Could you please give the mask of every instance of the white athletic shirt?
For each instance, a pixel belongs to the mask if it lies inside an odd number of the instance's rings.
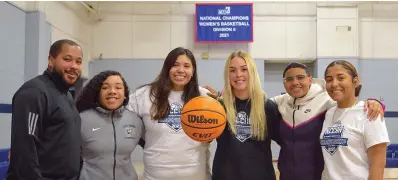
[[[210,144],[198,142],[187,136],[182,129],[180,120],[181,110],[184,104],[181,98],[183,91],[171,91],[168,99],[171,107],[169,114],[164,120],[152,120],[150,114],[150,109],[152,105],[149,94],[150,90],[148,85],[137,90],[130,95],[130,100],[128,108],[142,117],[145,127],[145,133],[144,137],[145,141],[144,154],[144,180],[208,180],[211,178],[209,162],[210,154],[209,148]],[[208,90],[201,87],[199,87],[200,93],[203,96],[207,96]]]
[[[320,138],[325,164],[322,180],[367,180],[369,175],[369,162],[367,154],[367,149],[375,145],[382,143],[390,143],[384,119],[382,122],[380,115],[375,121],[369,121],[367,118],[367,112],[364,111],[364,102],[360,101],[350,109],[351,108],[338,108],[335,106],[327,111]]]

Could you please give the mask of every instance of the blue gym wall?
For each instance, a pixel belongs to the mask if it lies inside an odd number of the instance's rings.
[[[2,84],[2,92],[0,95],[0,131],[2,134],[0,137],[0,148],[8,148],[9,146],[11,114],[9,114],[11,110],[10,104],[14,93],[24,81],[25,52],[25,43],[26,13],[23,11],[5,2],[0,2],[0,24],[1,24],[0,43],[1,64],[0,69],[0,84]]]
[[[45,15],[40,12],[25,12],[22,10],[7,2],[0,2],[0,22],[1,26],[0,39],[0,52],[1,56],[0,61],[0,83],[2,88],[0,96],[0,149],[9,148],[10,144],[11,110],[11,104],[13,95],[20,86],[26,81],[42,73],[47,66],[47,58],[48,50],[51,44],[51,36],[50,27],[46,22]]]

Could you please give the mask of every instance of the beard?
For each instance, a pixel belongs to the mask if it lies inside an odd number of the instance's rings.
[[[59,68],[55,66],[53,69],[53,74],[54,74],[59,77],[59,78],[65,86],[69,87],[69,88],[75,85],[79,80],[81,76],[81,74],[80,74],[75,70],[71,69],[69,70],[65,70],[59,69]],[[67,72],[75,74],[77,77],[72,83],[70,80],[66,79],[65,75]]]

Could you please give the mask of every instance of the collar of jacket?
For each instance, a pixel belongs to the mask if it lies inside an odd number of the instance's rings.
[[[67,84],[61,75],[55,71],[52,71],[52,72],[48,69],[46,69],[43,74],[51,80],[56,86],[58,90],[64,93],[68,92],[71,86]]]
[[[126,109],[123,105],[122,106],[115,110],[109,110],[104,108],[100,106],[95,107],[94,109],[101,114],[108,117],[112,116],[112,112],[114,117],[118,118],[122,117],[123,113]]]

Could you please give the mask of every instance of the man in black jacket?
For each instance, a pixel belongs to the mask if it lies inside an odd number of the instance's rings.
[[[76,83],[80,77],[82,69],[82,48],[76,43],[69,40],[59,40],[52,45],[50,49],[48,61],[48,68],[44,73],[24,83],[13,96],[12,103],[11,151],[10,165],[6,177],[7,180],[70,180],[78,179],[78,174],[80,166],[80,133],[81,121],[73,99],[71,95],[67,90]]]

